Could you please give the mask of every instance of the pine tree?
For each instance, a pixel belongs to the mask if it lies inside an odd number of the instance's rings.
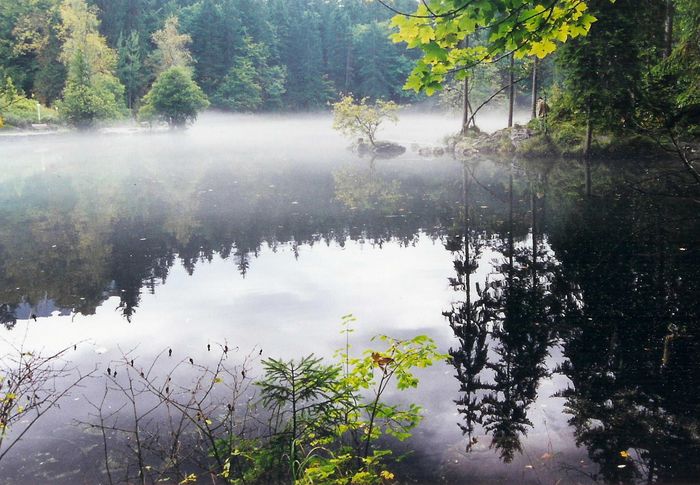
[[[135,102],[139,98],[145,83],[145,77],[143,71],[142,53],[140,39],[138,32],[132,31],[126,39],[121,35],[117,43],[119,57],[117,71],[119,77],[125,87],[126,102],[129,109],[133,110]]]

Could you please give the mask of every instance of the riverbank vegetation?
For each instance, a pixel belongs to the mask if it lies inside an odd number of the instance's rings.
[[[352,356],[349,337],[355,317],[346,314],[342,326],[346,344],[333,361],[310,355],[297,359],[261,358],[262,350],[254,349],[242,358],[230,344],[207,345],[205,355],[181,356],[170,347],[148,362],[132,351],[123,353],[121,358],[83,372],[69,361],[71,352],[77,352],[77,345],[44,355],[24,347],[14,349],[5,356],[0,397],[0,461],[46,413],[60,406],[67,399],[78,394],[84,381],[102,379],[104,388],[97,398],[86,397],[90,410],[76,425],[100,441],[103,452],[103,472],[105,483],[166,483],[287,484],[353,484],[364,485],[393,483],[395,475],[389,468],[396,459],[387,447],[387,439],[406,440],[422,419],[420,407],[387,396],[391,390],[403,391],[418,387],[416,372],[446,358],[431,339],[422,335],[404,341],[380,335],[376,339],[383,347]]]

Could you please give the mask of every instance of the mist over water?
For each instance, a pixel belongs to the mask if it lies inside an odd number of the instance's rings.
[[[455,367],[443,362],[422,372],[419,391],[394,396],[424,406],[426,419],[406,446],[416,452],[404,465],[420,480],[459,483],[469,480],[512,483],[578,483],[578,476],[560,473],[566,465],[587,472],[598,467],[587,458],[586,443],[577,448],[563,397],[555,395],[573,385],[569,376],[553,371],[576,358],[576,335],[543,336],[541,321],[553,325],[562,312],[553,301],[579,301],[580,285],[605,286],[592,276],[573,282],[564,254],[586,269],[586,236],[575,233],[596,225],[578,224],[580,198],[570,192],[576,181],[562,177],[555,163],[546,176],[555,182],[533,191],[536,169],[493,160],[469,160],[466,165],[449,157],[423,158],[411,150],[391,161],[360,158],[346,148],[351,142],[332,130],[331,115],[230,115],[207,112],[187,131],[142,132],[126,126],[97,132],[0,139],[0,300],[16,317],[4,319],[3,340],[48,350],[83,342],[71,357],[84,369],[113,367],[125,351],[134,352],[138,362],[148,362],[165,349],[172,348],[178,358],[192,357],[199,363],[213,360],[206,346],[225,343],[237,349],[236,359],[261,348],[263,357],[293,358],[312,353],[329,357],[344,343],[338,322],[348,312],[358,318],[352,346],[358,351],[370,345],[371,336],[383,334],[404,338],[426,333],[437,341],[441,350],[459,349],[458,324],[451,328],[445,317],[458,315],[465,289],[453,289],[464,247],[459,238],[467,234],[475,266],[465,283],[474,295],[488,284],[496,304],[509,311],[498,283],[514,270],[521,281],[530,281],[535,267],[539,283],[527,288],[514,305],[528,315],[501,334],[494,323],[483,328],[492,367],[482,371],[483,382],[493,382],[504,360],[522,370],[512,386],[525,379],[531,387],[500,420],[507,421],[522,411],[512,463],[503,463],[490,434],[478,427],[470,454],[458,423],[463,422],[455,402],[461,395]],[[57,462],[86,476],[100,476],[96,451],[75,456],[64,440],[88,446],[91,438],[69,424],[84,415],[103,388],[98,379],[71,397],[72,403],[50,414],[9,457],[4,469],[10,483],[61,472]],[[459,130],[460,116],[405,112],[397,125],[382,126],[378,138],[406,144],[439,145],[443,137]],[[605,216],[599,244],[616,254],[637,206],[630,203],[623,210],[606,204],[589,213]],[[480,128],[491,132],[506,125],[503,113],[481,116]],[[621,285],[618,301],[644,299]],[[515,269],[506,270],[509,239],[516,256]],[[23,457],[41,452],[55,459],[26,462]],[[533,245],[532,227],[538,228],[539,249]],[[51,483],[75,483],[73,474]],[[638,218],[653,217],[643,210]]]

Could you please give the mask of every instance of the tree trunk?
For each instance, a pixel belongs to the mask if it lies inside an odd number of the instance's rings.
[[[469,127],[470,117],[469,87],[469,77],[464,78],[463,91],[463,112],[461,134],[464,135],[466,134]],[[468,48],[469,44],[469,37],[467,36],[464,40],[463,44],[464,48]]]
[[[666,58],[670,57],[673,47],[674,14],[675,12],[673,0],[666,0],[665,24],[664,27],[664,44],[663,57]]]
[[[591,165],[590,161],[591,155],[592,137],[593,133],[592,112],[592,104],[590,96],[587,105],[586,137],[584,152],[585,174],[585,179],[586,195],[590,196],[592,192]]]
[[[466,306],[470,311],[467,312],[467,321],[470,325],[472,322],[471,301],[471,284],[470,253],[470,249],[469,245],[470,233],[469,202],[469,195],[468,178],[466,164],[463,164],[462,168],[463,186],[463,211],[464,227],[463,238],[464,252],[465,256],[464,259],[466,271],[464,277],[464,281],[466,302]]]
[[[466,134],[469,126],[470,121],[469,98],[469,79],[468,77],[464,79],[463,88],[463,110],[462,123],[461,134],[464,135]]]
[[[345,75],[344,88],[345,94],[349,94],[348,93],[351,81],[352,61],[352,44],[348,41],[346,53],[345,71]]]
[[[531,198],[531,215],[532,237],[532,266],[531,270],[533,290],[537,287],[537,259],[538,251],[537,228],[537,191],[535,182],[531,182],[530,186]]]
[[[535,57],[533,64],[532,75],[532,87],[531,110],[531,119],[537,119],[537,110],[538,88],[538,59]]]
[[[511,53],[510,56],[509,81],[509,102],[508,123],[508,127],[513,127],[513,122],[515,89],[514,78],[514,53]]]
[[[513,284],[514,254],[514,182],[514,174],[513,176],[515,162],[514,160],[510,162],[509,179],[509,201],[508,246],[508,288],[511,289]]]

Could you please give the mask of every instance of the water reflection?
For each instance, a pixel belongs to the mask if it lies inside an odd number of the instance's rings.
[[[315,255],[313,272],[323,264],[333,268],[321,273],[342,290],[348,266],[331,265],[353,246],[353,264],[369,258],[358,249],[363,243],[382,250],[382,258],[396,257],[389,247],[430,245],[431,239],[443,257],[452,254],[453,268],[419,250],[410,254],[426,259],[439,278],[448,277],[451,306],[440,300],[449,328],[436,310],[420,300],[420,292],[388,287],[373,304],[383,306],[382,298],[397,297],[385,310],[430,308],[435,320],[418,323],[435,332],[445,329],[451,347],[449,375],[435,382],[440,391],[424,397],[429,402],[437,396],[459,412],[460,448],[476,454],[489,445],[502,460],[517,466],[539,424],[532,413],[544,397],[564,401],[568,414],[556,419],[568,422],[575,444],[585,449],[597,469],[578,467],[578,461],[557,463],[595,481],[615,483],[692,483],[700,473],[700,323],[697,196],[656,171],[638,177],[639,167],[599,166],[593,174],[593,195],[585,196],[581,167],[560,161],[416,161],[407,155],[396,160],[358,160],[338,150],[310,163],[304,158],[229,157],[225,151],[210,159],[185,144],[155,139],[153,149],[108,151],[102,159],[94,160],[95,146],[81,155],[66,147],[16,158],[19,162],[0,174],[0,323],[11,329],[19,320],[70,314],[93,315],[109,301],[126,320],[143,326],[154,322],[141,320],[148,294],[158,295],[176,275],[202,273],[210,261],[231,269],[203,279],[201,292],[216,293],[218,298],[233,298],[236,290],[226,293],[205,286],[233,278],[251,280],[262,272],[255,298],[236,308],[262,332],[263,321],[278,317],[279,297],[300,281],[292,270],[274,292],[259,291],[279,278],[281,260],[257,257],[287,249],[303,263],[307,248],[322,245],[327,251]],[[311,285],[302,296],[310,314],[322,314],[331,292],[318,295],[320,285]],[[319,338],[318,327],[306,326],[300,337],[281,324],[265,334],[279,333],[283,340]],[[385,282],[378,273],[351,280],[376,292]],[[412,267],[405,284],[420,288],[427,278]],[[568,383],[553,396],[544,384],[558,378]],[[412,321],[396,331],[413,331],[418,324]],[[159,306],[150,315],[173,317]],[[228,321],[222,317],[221,332],[232,332]],[[240,345],[250,327],[240,326]],[[169,300],[186,299],[187,288]],[[426,448],[443,441],[439,435]]]
[[[252,269],[252,262],[264,244],[275,250],[280,244],[291,244],[297,252],[299,246],[336,242],[342,246],[348,240],[381,244],[388,239],[411,245],[422,234],[438,237],[451,216],[452,195],[450,177],[456,165],[450,165],[435,174],[401,174],[395,166],[378,174],[376,167],[382,161],[356,161],[331,171],[308,168],[288,167],[268,172],[217,163],[202,164],[186,173],[173,175],[173,180],[163,180],[159,167],[143,170],[127,169],[107,179],[88,173],[88,179],[96,183],[87,191],[85,171],[65,170],[41,171],[6,181],[4,186],[21,186],[21,191],[3,190],[0,202],[0,300],[3,304],[3,324],[13,326],[20,304],[35,308],[42,302],[50,301],[54,306],[86,315],[92,315],[108,297],[119,297],[119,310],[128,321],[136,313],[143,291],[155,292],[158,285],[164,284],[173,265],[178,262],[192,275],[198,262],[211,261],[216,254],[232,262],[243,277]]]
[[[586,446],[592,459],[599,464],[601,476],[612,482],[631,482],[635,480],[663,483],[694,482],[700,474],[699,397],[698,323],[698,278],[700,262],[693,241],[697,236],[697,221],[687,200],[672,198],[629,197],[615,194],[610,197],[585,199],[566,221],[561,220],[552,235],[552,243],[561,255],[564,277],[578,281],[586,304],[568,319],[562,330],[566,360],[561,370],[573,383],[564,393],[578,443]]]
[[[450,351],[462,394],[457,404],[464,421],[460,426],[468,438],[467,451],[478,441],[473,432],[478,424],[491,438],[491,447],[496,448],[504,462],[511,462],[515,454],[522,451],[521,438],[533,426],[527,415],[528,408],[536,401],[539,381],[550,374],[545,362],[555,338],[554,319],[559,313],[558,303],[551,290],[553,275],[550,268],[554,265],[539,243],[540,235],[536,233],[539,199],[530,183],[532,225],[529,245],[522,240],[516,243],[515,200],[523,195],[514,186],[514,165],[506,168],[507,214],[503,227],[507,232],[485,238],[471,227],[470,207],[474,202],[472,193],[478,177],[465,166],[463,178],[464,192],[463,199],[462,234],[449,240],[445,246],[456,255],[454,266],[456,277],[450,279],[453,289],[464,292],[464,299],[453,305],[445,314],[460,346]],[[499,256],[490,263],[490,271],[485,281],[473,281],[471,276],[479,268],[478,259],[485,246]]]
[[[533,425],[527,411],[537,399],[539,384],[553,373],[564,375],[571,384],[555,395],[565,400],[577,443],[599,467],[598,472],[579,471],[596,481],[611,483],[693,483],[700,474],[700,385],[698,281],[700,266],[693,239],[697,237],[698,219],[684,197],[651,198],[607,180],[596,197],[582,197],[566,192],[566,179],[550,185],[552,164],[504,163],[499,195],[507,201],[503,225],[488,227],[474,220],[474,213],[494,191],[482,182],[472,164],[464,168],[460,222],[444,246],[455,258],[450,284],[460,297],[445,314],[459,344],[449,350],[462,396],[456,401],[468,452],[478,443],[480,433],[488,434],[491,445],[507,463],[523,450],[522,439]],[[555,347],[563,359],[557,366],[549,357]],[[481,266],[489,267],[486,279],[479,280]],[[530,222],[528,234],[523,236],[522,225]]]

